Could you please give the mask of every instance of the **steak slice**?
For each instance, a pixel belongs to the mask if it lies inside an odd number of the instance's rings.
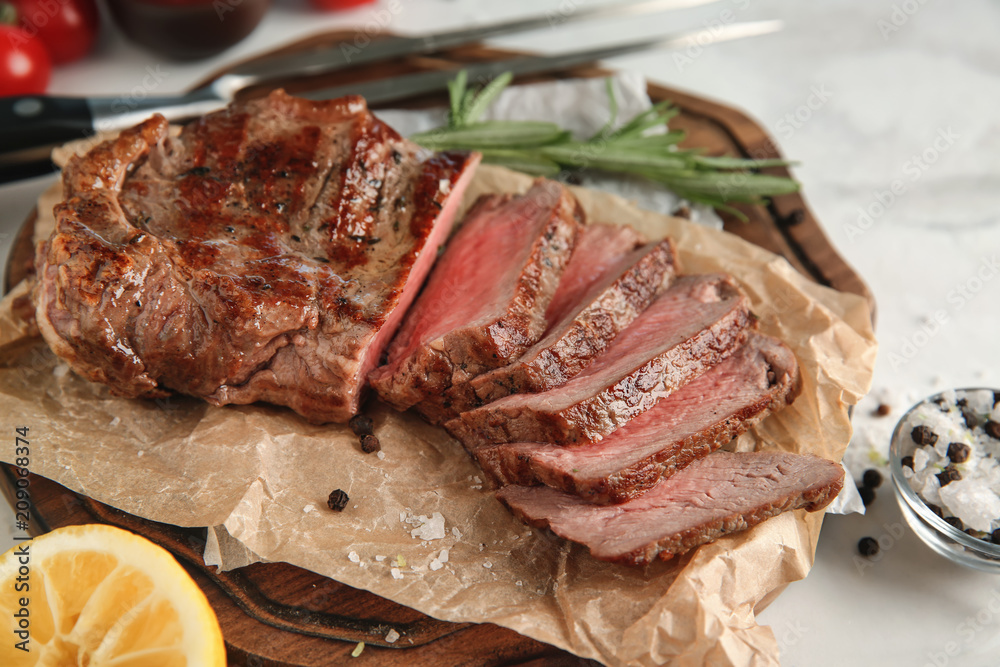
[[[371,382],[381,398],[400,411],[416,406],[433,423],[455,415],[444,393],[453,385],[480,373],[510,363],[540,338],[546,325],[545,314],[581,230],[582,210],[569,191],[556,182],[539,179],[524,196],[491,195],[480,198],[452,239],[388,351],[388,363],[371,373]]]
[[[533,443],[499,444],[476,448],[473,452],[486,474],[498,484],[536,485],[544,484],[599,504],[620,503],[636,498],[667,477],[725,444],[775,411],[791,403],[801,388],[801,380],[794,354],[779,340],[753,333],[746,344],[731,356],[660,401],[653,407],[597,443],[578,447]]]
[[[617,505],[593,505],[578,497],[547,487],[506,486],[496,496],[525,522],[540,528],[548,528],[561,537],[587,546],[592,556],[600,560],[636,565],[650,563],[658,556],[663,561],[728,534],[743,531],[785,511],[802,508],[812,512],[822,509],[841,491],[844,473],[840,465],[815,456],[776,452],[729,453],[720,451],[695,462],[671,477],[663,479],[647,493],[633,500]]]
[[[161,396],[169,389],[201,397],[217,405],[266,401],[288,406],[314,422],[345,421],[356,412],[366,379],[432,265],[479,156],[465,153],[431,153],[406,140],[369,113],[361,97],[318,102],[296,99],[278,91],[265,98],[236,104],[188,124],[178,136],[170,137],[166,120],[158,115],[70,162],[63,175],[65,200],[56,207],[57,230],[37,251],[36,317],[49,346],[85,378],[108,384],[114,393],[128,397]]]
[[[730,277],[722,274],[681,277],[662,294],[596,359],[580,373],[563,386],[541,393],[512,395],[465,413],[445,424],[448,430],[470,448],[498,442],[545,442],[563,445],[578,445],[599,440],[652,407],[662,398],[728,356],[743,343],[753,323],[747,300]]]
[[[514,363],[473,378],[469,384],[473,395],[455,407],[461,412],[515,393],[540,392],[560,386],[576,375],[611,343],[614,338],[646,309],[657,293],[673,279],[677,262],[669,240],[637,246],[641,238],[631,228],[594,224],[585,228],[547,314],[547,320],[552,323],[545,336]]]

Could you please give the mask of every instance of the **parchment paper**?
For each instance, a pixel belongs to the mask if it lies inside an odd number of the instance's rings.
[[[129,513],[177,525],[214,527],[210,555],[228,565],[262,559],[286,561],[450,621],[492,622],[610,665],[777,665],[778,651],[771,629],[755,625],[754,608],[789,583],[803,577],[812,563],[822,515],[797,512],[776,517],[745,533],[719,540],[677,560],[637,569],[594,561],[586,550],[520,524],[482,487],[480,471],[444,431],[374,402],[369,406],[385,455],[364,454],[346,426],[312,426],[286,410],[262,405],[216,408],[185,396],[147,402],[120,399],[70,373],[25,326],[16,305],[27,293],[23,285],[0,303],[0,398],[7,423],[30,426],[33,444],[32,471]],[[632,225],[652,237],[671,236],[676,242],[685,272],[728,271],[738,279],[751,298],[763,332],[784,339],[796,353],[804,375],[804,391],[793,405],[737,440],[737,449],[772,448],[814,453],[839,461],[852,433],[846,409],[868,391],[876,349],[867,307],[863,299],[821,287],[800,276],[783,260],[732,235],[640,210],[615,195],[574,189],[591,220]],[[484,192],[526,191],[531,179],[500,168],[480,167],[465,202]],[[438,512],[444,517],[445,537],[425,541],[410,535],[423,521]],[[327,494],[340,487],[351,496],[344,513],[327,510]],[[0,457],[9,463],[14,453],[5,449]]]

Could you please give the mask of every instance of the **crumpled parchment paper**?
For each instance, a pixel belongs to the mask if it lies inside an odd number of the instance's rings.
[[[22,285],[0,303],[0,400],[8,423],[30,426],[33,444],[32,471],[129,513],[175,525],[212,527],[208,557],[229,566],[261,559],[292,563],[446,620],[495,623],[609,665],[777,665],[778,647],[770,629],[755,624],[755,608],[807,573],[813,558],[823,513],[788,512],[749,531],[704,546],[677,560],[638,569],[598,562],[582,548],[518,523],[493,497],[476,465],[444,431],[373,401],[369,406],[384,455],[364,454],[346,425],[313,426],[284,409],[262,405],[217,408],[187,397],[142,401],[114,398],[106,388],[80,379],[54,357],[40,339],[28,337],[14,305],[27,291]],[[614,194],[574,189],[591,221],[631,225],[650,236],[674,238],[685,273],[729,271],[750,295],[763,332],[784,339],[796,353],[804,376],[804,390],[794,404],[736,440],[737,449],[771,448],[814,453],[839,461],[852,433],[846,409],[868,391],[876,350],[867,304],[860,298],[816,285],[794,271],[786,261],[731,235],[639,209]],[[532,179],[500,168],[480,167],[465,201],[485,192],[525,191]],[[328,494],[339,487],[351,496],[345,511],[336,514],[325,507]],[[443,536],[430,529],[436,512],[444,518]],[[14,452],[7,448],[0,458],[11,462]]]

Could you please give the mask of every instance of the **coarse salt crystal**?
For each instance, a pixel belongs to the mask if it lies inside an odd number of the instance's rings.
[[[423,540],[433,540],[445,538],[445,521],[443,515],[439,512],[434,512],[430,518],[422,515],[414,518],[419,522],[419,526],[411,531],[411,537]]]
[[[437,571],[443,567],[443,565],[440,561],[435,559],[431,561],[429,565],[429,569],[433,571]]]
[[[447,563],[449,560],[449,549],[445,548],[447,549],[442,549],[437,558],[441,563]]]
[[[60,378],[66,375],[69,370],[69,366],[60,364],[53,369],[53,373],[56,377]]]
[[[952,515],[957,517],[968,527],[978,531],[991,532],[991,526],[994,519],[1000,517],[1000,498],[980,481],[966,478],[951,483],[940,489],[939,494],[942,503]]]
[[[137,456],[140,457],[144,456],[144,452],[143,450],[139,450],[137,453]]]
[[[379,450],[376,455],[378,459],[383,460],[385,459],[385,455],[384,451],[380,450]]]
[[[493,565],[490,561],[486,561],[483,563],[483,567],[487,569],[491,569],[493,566]]]
[[[442,193],[446,194],[450,193],[451,184],[449,180],[445,179],[439,179],[439,188]]]
[[[374,559],[378,562],[382,562],[386,560],[386,556],[382,555],[376,555]]]
[[[456,539],[461,539],[462,535],[461,531],[456,527],[453,527],[451,531],[453,535]]]
[[[308,513],[315,510],[315,506],[311,504],[306,504],[308,505],[304,506],[303,511],[304,513]]]
[[[394,629],[390,629],[385,638],[386,642],[391,644],[395,642],[400,638],[400,634]]]
[[[395,579],[402,579],[403,577],[399,568],[395,567],[394,567],[390,569],[391,576]]]
[[[348,557],[349,561],[353,562],[354,563],[360,563],[360,558],[356,551],[353,551],[349,552]]]
[[[113,418],[114,419],[110,422],[110,426],[113,427],[117,426],[121,421],[120,417],[117,416]]]

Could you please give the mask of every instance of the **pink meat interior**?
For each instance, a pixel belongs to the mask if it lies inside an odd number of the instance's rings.
[[[716,274],[681,277],[648,307],[634,322],[617,336],[611,346],[600,355],[578,375],[561,387],[537,394],[519,394],[505,397],[491,404],[495,408],[513,408],[527,404],[555,409],[574,404],[608,387],[657,356],[688,339],[729,312],[738,296],[723,294],[724,284]]]

